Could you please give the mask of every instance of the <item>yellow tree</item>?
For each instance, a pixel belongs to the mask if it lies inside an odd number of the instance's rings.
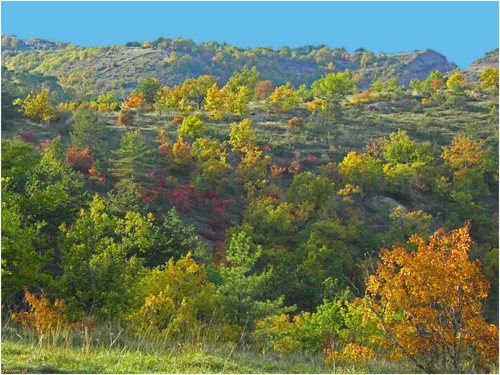
[[[140,93],[133,93],[128,97],[130,98],[125,98],[123,99],[124,103],[124,107],[129,108],[139,108],[144,102],[144,95]]]
[[[471,171],[475,170],[478,172],[483,173],[488,172],[491,168],[491,162],[488,157],[489,149],[485,147],[485,140],[475,140],[466,134],[460,133],[455,136],[449,146],[445,146],[441,155],[445,165],[454,171],[454,180],[459,180],[469,175]]]
[[[219,120],[223,118],[224,113],[223,109],[226,96],[225,89],[218,89],[217,84],[218,83],[214,83],[208,90],[205,99],[205,109],[211,111],[209,117],[215,120]]]
[[[480,83],[481,82],[480,86],[482,89],[486,89],[491,88],[495,90],[495,92],[498,92],[499,84],[499,68],[486,68],[481,74],[479,78]]]
[[[224,108],[227,112],[235,114],[239,116],[245,116],[248,112],[248,104],[249,88],[246,86],[239,86],[235,92],[229,91],[226,86],[222,89],[227,93],[224,104]]]
[[[49,98],[49,94],[48,90],[44,90],[34,96],[30,94],[23,100],[18,99],[13,103],[22,106],[24,112],[24,116],[28,118],[33,120],[38,121],[48,122],[57,118],[57,113],[54,107],[50,103]]]
[[[230,138],[229,143],[232,147],[232,151],[242,151],[243,148],[251,145],[256,136],[251,127],[253,121],[249,119],[245,119],[238,124],[234,123],[230,125]]]
[[[300,100],[297,95],[296,91],[292,88],[289,82],[285,86],[281,86],[276,88],[270,96],[269,105],[276,108],[277,112],[286,112],[291,110],[296,105],[300,102]]]
[[[453,89],[456,87],[463,87],[464,83],[465,85],[465,80],[462,74],[458,73],[455,73],[450,76],[450,77],[446,82],[446,87],[447,85],[448,89]]]
[[[486,323],[481,314],[482,301],[486,299],[489,291],[489,286],[481,272],[481,265],[479,261],[469,262],[469,253],[472,243],[468,223],[461,228],[448,232],[443,229],[437,230],[427,242],[415,234],[408,242],[417,248],[412,253],[400,246],[382,250],[381,261],[375,273],[367,278],[365,302],[370,311],[369,316],[377,318],[379,326],[385,333],[384,344],[393,348],[392,359],[398,359],[405,356],[424,372],[450,371],[459,372],[472,370],[471,366],[484,366],[498,361],[498,326]]]

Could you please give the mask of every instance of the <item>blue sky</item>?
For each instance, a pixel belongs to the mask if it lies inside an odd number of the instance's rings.
[[[403,2],[353,1],[342,2],[330,1],[259,1],[255,2],[229,1],[216,2],[210,1],[165,1],[137,2],[129,1],[51,2],[1,1],[1,35],[16,35],[21,38],[35,37],[71,43],[83,46],[123,44],[130,41],[154,40],[159,37],[192,39],[197,43],[214,40],[220,43],[225,42],[240,48],[266,46],[276,49],[282,46],[298,47],[309,44],[315,45],[324,44],[334,48],[345,47],[350,53],[361,47],[374,52],[398,53],[430,48],[446,56],[448,60],[464,68],[499,46],[499,3],[495,1],[445,1]]]

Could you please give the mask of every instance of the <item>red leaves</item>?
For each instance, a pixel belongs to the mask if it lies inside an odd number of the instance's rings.
[[[184,117],[179,116],[175,116],[173,120],[172,119],[171,124],[174,124],[181,125],[184,119],[182,118]]]
[[[83,151],[79,152],[77,147],[68,148],[66,158],[66,164],[71,165],[73,169],[87,175],[90,174],[90,170],[92,167],[94,160],[95,159],[91,156],[88,148],[85,148]]]
[[[196,194],[193,183],[189,185],[184,185],[167,193],[168,198],[171,204],[173,204],[176,209],[177,210],[182,213],[186,213],[192,208],[196,207]]]
[[[39,142],[38,138],[34,135],[33,131],[32,130],[30,131],[22,132],[19,134],[23,141],[32,143],[36,143],[35,144]]]

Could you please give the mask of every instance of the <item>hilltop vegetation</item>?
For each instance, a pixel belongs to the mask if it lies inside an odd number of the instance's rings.
[[[4,367],[42,370],[42,356],[53,371],[79,371],[64,361],[64,355],[90,364],[87,372],[117,372],[116,368],[98,366],[92,358],[122,354],[124,371],[157,372],[441,372],[496,372],[498,350],[498,67],[485,66],[476,80],[469,80],[451,64],[443,71],[436,67],[445,60],[432,51],[390,56],[317,47],[242,50],[212,42],[199,46],[187,40],[160,38],[155,42],[105,48],[88,48],[31,41],[29,49],[14,38],[3,37],[2,84],[2,290]],[[147,353],[172,358],[172,367],[165,367]],[[138,352],[143,368],[132,367],[128,354]]]
[[[262,47],[241,49],[224,43],[220,44],[214,41],[198,44],[188,39],[159,38],[153,42],[129,42],[125,46],[95,47],[88,48],[48,41],[32,40],[23,41],[13,37],[4,36],[2,40],[2,63],[11,70],[45,74],[57,77],[63,86],[72,88],[79,96],[98,95],[103,92],[112,91],[116,96],[123,97],[129,94],[141,78],[155,76],[162,85],[180,85],[188,78],[196,78],[201,75],[210,75],[216,77],[220,86],[224,85],[235,71],[240,71],[244,66],[255,67],[267,78],[279,86],[289,82],[296,87],[304,84],[309,85],[326,73],[348,70],[355,74],[359,89],[364,90],[378,79],[397,78],[400,84],[407,86],[412,78],[425,79],[430,72],[437,70],[444,74],[458,68],[453,64],[448,62],[445,57],[433,51],[418,51],[393,55],[384,53],[376,54],[361,48],[350,54],[343,48],[332,49],[324,45],[315,46],[309,45],[297,48],[284,47],[274,50],[269,47]]]

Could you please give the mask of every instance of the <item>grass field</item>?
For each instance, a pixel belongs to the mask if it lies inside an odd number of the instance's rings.
[[[197,342],[184,345],[180,343],[168,341],[164,338],[148,339],[144,337],[132,337],[126,330],[108,327],[99,327],[91,333],[67,333],[43,335],[15,327],[9,323],[2,326],[2,354],[1,367],[2,373],[192,373],[350,373],[416,373],[415,368],[405,363],[392,363],[377,361],[366,363],[348,363],[326,364],[324,354],[293,354],[259,353],[239,347],[231,343],[211,343]]]

